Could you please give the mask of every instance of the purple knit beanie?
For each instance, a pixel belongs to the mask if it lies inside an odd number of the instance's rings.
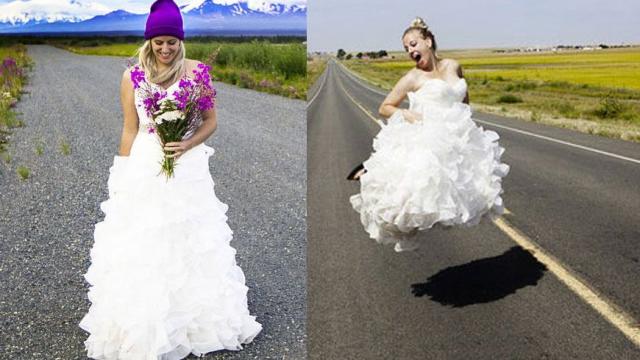
[[[146,27],[144,35],[145,40],[147,40],[157,36],[174,36],[184,41],[183,19],[179,7],[171,0],[156,0],[152,5],[146,23]]]

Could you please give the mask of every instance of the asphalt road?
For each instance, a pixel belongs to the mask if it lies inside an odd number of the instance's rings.
[[[372,140],[379,128],[362,109],[375,115],[383,97],[382,92],[363,83],[334,63],[330,63],[326,72],[311,89],[307,112],[308,144],[308,350],[310,359],[639,359],[640,349],[539,262],[491,222],[486,221],[471,229],[435,229],[423,234],[424,244],[417,252],[399,253],[368,238],[347,198],[359,191],[358,184],[344,180],[350,170],[370,155]],[[640,318],[639,276],[640,164],[527,134],[524,131],[630,158],[640,159],[640,144],[595,137],[532,123],[478,113],[473,116],[483,127],[497,131],[506,150],[502,160],[512,167],[503,184],[505,205],[512,212],[504,218],[604,297],[636,319]]]
[[[118,148],[122,119],[119,101],[119,84],[126,63],[124,58],[79,56],[49,46],[32,46],[28,50],[36,65],[18,109],[26,126],[14,131],[8,151],[12,162],[0,164],[0,359],[86,359],[83,342],[88,335],[77,325],[89,306],[83,274],[89,266],[89,251],[93,243],[93,225],[104,218],[98,204],[107,198],[108,172]],[[229,224],[235,233],[232,245],[237,251],[237,260],[247,279],[250,311],[263,326],[263,331],[241,352],[217,352],[206,359],[302,359],[306,357],[305,309],[306,239],[305,211],[306,205],[306,150],[305,103],[217,83],[218,130],[206,143],[217,150],[210,160],[210,170],[216,185],[216,195],[229,206]],[[21,164],[31,169],[31,178],[20,181],[15,171]],[[59,149],[63,141],[69,144],[72,153],[66,157]],[[39,142],[45,151],[39,157],[35,151]]]

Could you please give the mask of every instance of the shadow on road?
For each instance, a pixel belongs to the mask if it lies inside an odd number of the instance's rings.
[[[545,265],[537,261],[531,253],[518,246],[514,246],[504,253],[498,256],[476,260],[465,264],[447,268],[428,278],[426,282],[411,285],[412,293],[417,297],[428,296],[432,300],[447,306],[458,307],[495,301],[514,293],[519,289],[528,286],[535,286],[542,277],[547,269]]]

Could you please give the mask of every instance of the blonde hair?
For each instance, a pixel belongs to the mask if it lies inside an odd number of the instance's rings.
[[[155,84],[174,83],[180,78],[185,71],[185,66],[186,48],[183,40],[179,40],[180,47],[177,55],[169,65],[168,69],[160,73],[158,71],[156,61],[156,57],[152,47],[151,40],[146,40],[144,44],[137,50],[136,55],[138,58],[138,65],[144,70],[147,80]]]
[[[407,29],[403,32],[402,39],[408,33],[412,31],[418,31],[421,35],[423,39],[431,38],[432,45],[432,49],[434,52],[434,56],[437,49],[437,45],[433,33],[430,31],[428,26],[424,20],[420,17],[416,17],[411,23]]]

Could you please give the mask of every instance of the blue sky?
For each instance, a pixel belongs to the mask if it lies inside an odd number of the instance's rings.
[[[402,50],[400,36],[415,16],[423,17],[435,35],[439,48],[444,49],[489,47],[500,46],[524,46],[590,43],[640,43],[640,0],[481,0],[477,1],[463,0],[450,1],[410,0],[308,0],[308,46],[311,51],[334,51],[341,47],[348,51],[361,50]]]

